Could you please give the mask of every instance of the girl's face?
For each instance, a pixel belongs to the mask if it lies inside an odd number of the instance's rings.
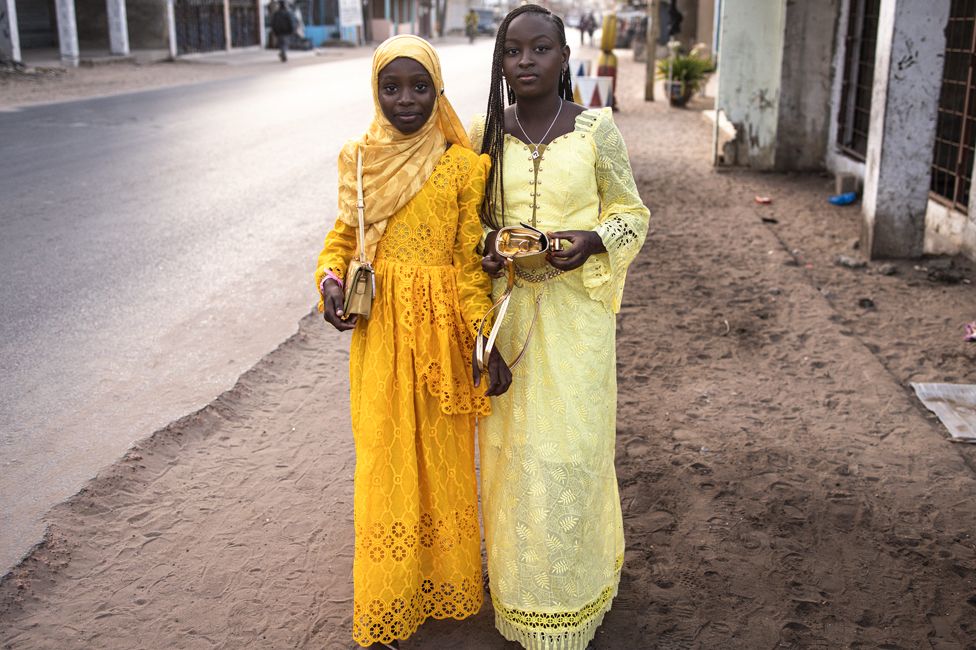
[[[418,62],[409,58],[401,57],[395,59],[380,70],[378,77],[378,99],[383,114],[396,129],[405,134],[411,134],[420,129],[430,118],[437,96],[432,79],[428,71]]]
[[[518,16],[508,26],[504,43],[503,70],[506,81],[518,97],[528,98],[557,93],[560,75],[569,58],[569,48],[560,44],[556,26],[545,14],[530,12]]]

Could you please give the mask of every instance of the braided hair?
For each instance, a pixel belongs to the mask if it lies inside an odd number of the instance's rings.
[[[504,123],[505,97],[509,106],[516,103],[515,91],[505,82],[503,67],[504,49],[508,27],[515,18],[526,13],[540,14],[548,18],[555,26],[560,46],[567,47],[564,23],[562,19],[544,7],[534,4],[526,4],[518,7],[507,14],[498,28],[493,55],[491,81],[481,152],[490,156],[492,164],[486,180],[486,189],[480,212],[480,220],[487,228],[496,229],[504,224],[503,160],[505,136]],[[573,102],[572,82],[568,66],[561,70],[557,92],[560,98]],[[496,217],[496,212],[501,215],[500,222]]]

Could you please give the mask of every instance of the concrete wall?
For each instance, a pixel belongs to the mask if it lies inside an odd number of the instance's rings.
[[[923,251],[932,156],[945,46],[945,29],[949,13],[950,0],[894,0],[881,3],[875,64],[874,88],[865,174],[862,232],[862,249],[872,258],[899,257],[918,257]]]
[[[448,0],[446,7],[445,24],[445,34],[454,31],[464,31],[464,18],[467,13],[469,4],[466,0]],[[469,6],[478,6],[475,2]]]
[[[695,39],[695,43],[706,43],[710,52],[713,44],[715,13],[715,0],[699,0],[697,11],[697,23]]]
[[[17,13],[20,42],[22,49],[57,47],[58,43],[56,20],[56,13],[53,0],[16,0],[15,4]]]
[[[108,21],[106,4],[105,0],[74,0],[79,44],[82,49],[108,49],[109,45],[108,32]]]
[[[130,44],[131,49],[167,49],[169,45],[165,0],[126,0],[126,11]]]
[[[707,0],[677,0],[677,7],[683,16],[679,38],[683,45],[689,50],[698,41],[698,15],[700,2],[704,2]]]
[[[925,254],[944,255],[952,255],[963,254],[976,261],[976,205],[972,205],[968,214],[961,213],[950,209],[938,202],[929,200],[926,213],[926,226],[924,242],[924,250]]]
[[[966,213],[951,209],[929,198],[925,218],[924,253],[935,255],[965,255],[976,262],[976,200],[976,196],[971,192],[969,209]],[[976,163],[976,154],[974,154],[974,163]]]
[[[775,165],[777,170],[812,170],[823,169],[826,157],[831,111],[831,94],[834,66],[835,37],[840,10],[840,0],[787,0],[786,7],[784,48],[781,75]]]
[[[372,38],[377,43],[382,42],[393,35],[392,24],[390,21],[382,18],[372,18],[370,21]]]
[[[719,74],[718,107],[724,110],[737,131],[736,164],[747,165],[757,169],[774,170],[784,43],[784,23],[786,12],[786,0],[737,0],[723,3],[721,23],[721,61]]]

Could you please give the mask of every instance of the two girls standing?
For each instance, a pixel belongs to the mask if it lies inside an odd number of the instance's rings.
[[[499,632],[527,648],[583,650],[590,642],[616,592],[623,556],[623,529],[613,461],[616,405],[615,324],[627,268],[644,241],[649,216],[637,193],[623,141],[608,110],[584,110],[572,101],[565,32],[560,19],[537,5],[523,5],[505,17],[497,35],[488,112],[472,129],[473,151],[444,95],[437,56],[421,38],[396,36],[379,47],[373,61],[374,121],[365,137],[347,145],[340,157],[340,213],[319,260],[316,278],[326,319],[340,330],[353,327],[341,318],[341,279],[356,247],[355,152],[363,150],[367,254],[377,269],[377,294],[369,321],[356,322],[350,353],[351,411],[357,458],[355,481],[354,638],[360,645],[387,644],[409,637],[426,618],[463,618],[480,610],[482,594],[473,447],[475,417],[479,417],[483,509],[492,600]],[[496,229],[524,221],[570,244],[550,255],[547,271],[521,277],[497,345],[512,354],[525,339],[541,291],[541,312],[523,362],[511,373],[497,352],[489,359],[487,392],[476,389],[468,371],[475,327],[505,283],[488,278],[501,272],[501,260],[492,252]]]

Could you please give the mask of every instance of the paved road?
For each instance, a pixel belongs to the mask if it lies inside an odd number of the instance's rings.
[[[343,142],[364,130],[373,111],[368,85],[370,60],[362,58],[296,68],[272,66],[259,76],[35,108],[0,115],[0,274],[0,574],[18,560],[43,535],[42,515],[142,437],[212,400],[258,359],[291,334],[315,298],[310,273],[323,236],[334,219],[336,156]],[[449,96],[464,121],[485,106],[492,44],[486,42],[442,47]]]

